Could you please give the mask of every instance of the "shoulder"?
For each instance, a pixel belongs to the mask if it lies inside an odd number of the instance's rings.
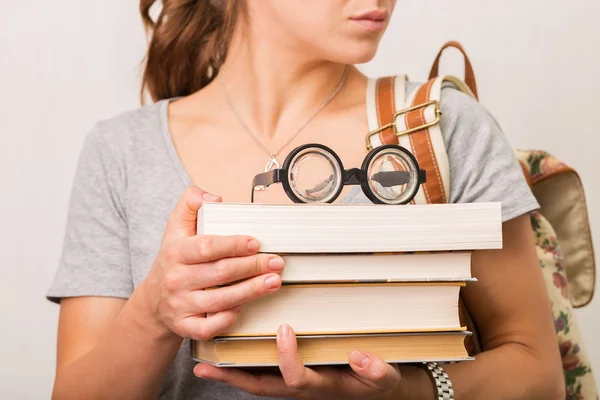
[[[440,106],[442,113],[440,120],[440,127],[448,157],[450,180],[450,202],[456,203],[471,202],[501,202],[503,222],[535,209],[538,205],[526,182],[512,146],[499,124],[492,114],[481,102],[450,84],[443,84],[440,96]],[[409,82],[407,92],[411,93],[421,84]]]
[[[491,145],[502,149],[504,154],[510,157],[512,152],[511,146],[500,125],[491,112],[480,102],[469,94],[465,93],[449,82],[444,82],[441,89],[440,98],[440,108],[442,112],[440,119],[440,127],[447,151],[453,156],[460,156],[460,153],[477,151],[488,152]],[[422,84],[418,82],[409,82],[407,86],[407,97]]]
[[[82,158],[91,157],[96,161],[102,160],[105,167],[111,170],[119,170],[121,174],[128,170],[127,166],[135,164],[138,159],[146,154],[154,153],[162,150],[164,146],[163,129],[164,120],[166,115],[166,101],[160,101],[155,103],[119,113],[109,118],[97,120],[85,136],[81,153]],[[99,167],[97,161],[94,165],[92,160],[89,160],[90,165]]]
[[[500,133],[500,127],[497,121],[489,110],[480,102],[475,98],[468,94],[463,92],[450,82],[444,82],[441,89],[440,98],[440,108],[442,112],[440,124],[445,137],[451,136],[458,131],[463,132],[470,132],[474,135],[478,127],[492,125],[496,134]],[[410,81],[407,85],[407,99],[412,92],[420,87],[424,83]]]
[[[161,109],[167,110],[165,102],[158,102],[153,104],[120,113],[110,118],[98,120],[84,136],[79,156],[77,173],[83,179],[104,179],[116,187],[124,188],[129,174],[142,158],[153,156],[164,150]]]
[[[88,140],[91,140],[98,144],[104,143],[110,147],[118,148],[122,148],[132,141],[136,141],[143,137],[150,139],[152,135],[160,132],[162,125],[162,117],[161,113],[166,105],[164,101],[163,101],[123,112],[109,118],[98,120],[94,125],[88,135]]]

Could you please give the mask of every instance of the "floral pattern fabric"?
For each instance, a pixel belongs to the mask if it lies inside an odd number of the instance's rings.
[[[521,150],[517,153],[521,161],[525,163],[529,170],[532,182],[534,184],[545,178],[560,172],[570,170],[572,169],[563,162],[544,151],[539,150],[529,151],[523,151]]]
[[[563,255],[554,230],[549,222],[539,212],[534,211],[530,215],[538,256],[552,304],[552,309],[557,337],[557,341],[562,359],[565,382],[567,400],[591,400],[598,399],[598,395],[595,382],[590,363],[573,310],[573,307],[569,299],[567,278],[563,263]],[[566,165],[545,152],[539,151],[518,151],[517,155],[522,163],[530,170],[532,184],[545,177],[568,169]]]

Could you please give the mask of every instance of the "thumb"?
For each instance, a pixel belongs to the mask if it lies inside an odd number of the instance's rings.
[[[361,380],[369,385],[384,391],[394,389],[400,382],[401,376],[399,370],[384,361],[380,358],[366,352],[355,350],[349,356],[350,365],[354,372],[359,376]]]
[[[183,193],[168,219],[164,235],[163,241],[196,235],[197,229],[197,214],[199,210],[204,202],[220,202],[222,198],[208,193],[196,186],[188,186]]]

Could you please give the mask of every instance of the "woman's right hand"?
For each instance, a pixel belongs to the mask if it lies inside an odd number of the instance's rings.
[[[223,332],[234,324],[239,314],[241,305],[257,298],[276,292],[281,287],[281,279],[278,273],[283,270],[284,262],[280,256],[265,254],[257,254],[260,244],[249,236],[220,236],[196,235],[197,213],[203,202],[215,202],[222,201],[218,197],[207,193],[196,187],[187,187],[168,220],[160,250],[145,281],[141,285],[145,295],[141,296],[152,316],[160,325],[181,337],[199,340],[209,339]],[[231,285],[209,290],[204,289],[224,284]],[[216,313],[207,317],[206,313]]]

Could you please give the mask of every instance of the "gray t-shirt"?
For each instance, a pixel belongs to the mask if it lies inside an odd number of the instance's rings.
[[[48,299],[58,303],[62,297],[83,296],[105,296],[127,298],[147,275],[159,248],[167,219],[184,189],[191,182],[176,153],[167,125],[167,99],[98,123],[86,137],[74,179],[63,251],[55,279],[47,294]],[[501,202],[504,222],[539,207],[525,181],[512,149],[495,120],[478,102],[453,88],[443,88],[441,101],[442,115],[440,122],[449,158],[451,176],[450,203],[496,201]],[[192,371],[194,364],[189,355],[189,342],[185,340],[165,381],[161,399],[246,400],[258,398],[220,383],[196,378]],[[360,188],[356,187],[341,201],[345,203],[368,203]],[[411,82],[406,91],[412,91],[416,84]],[[197,155],[202,157],[202,148]]]

